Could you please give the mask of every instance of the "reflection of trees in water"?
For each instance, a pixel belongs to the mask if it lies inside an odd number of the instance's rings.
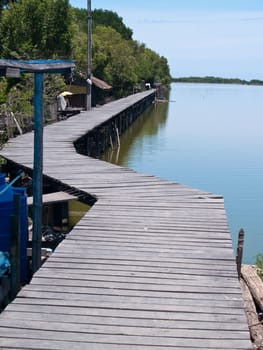
[[[125,131],[121,137],[121,145],[119,149],[117,147],[113,150],[109,149],[99,158],[101,159],[110,162],[114,164],[123,165],[128,157],[129,151],[131,147],[135,142],[136,140],[141,139],[146,136],[155,136],[165,123],[168,115],[169,103],[162,102],[160,103],[156,103],[149,107],[129,128]],[[169,96],[167,96],[167,97],[169,101]]]

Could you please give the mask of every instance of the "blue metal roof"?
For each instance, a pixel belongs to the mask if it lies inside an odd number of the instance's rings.
[[[75,67],[75,63],[71,60],[27,60],[29,61],[24,60],[20,60],[0,59],[0,76],[17,76],[21,73],[56,73],[61,74],[70,73],[73,68]]]

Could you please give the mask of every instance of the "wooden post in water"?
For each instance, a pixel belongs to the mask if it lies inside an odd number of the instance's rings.
[[[241,228],[239,232],[238,238],[238,242],[236,256],[236,261],[237,267],[238,277],[240,280],[241,273],[241,269],[243,253],[244,235],[244,230]]]
[[[110,136],[110,141],[111,149],[113,149],[113,144],[111,134]]]
[[[119,148],[120,146],[120,142],[119,131],[117,127],[116,126],[116,130],[117,142]]]

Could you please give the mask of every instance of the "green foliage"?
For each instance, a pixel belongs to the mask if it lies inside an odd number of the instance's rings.
[[[110,27],[116,30],[120,34],[123,39],[127,40],[131,40],[133,34],[132,30],[125,25],[122,18],[118,16],[118,14],[112,11],[100,9],[94,9],[92,12],[92,26],[94,31],[97,26],[101,26]],[[83,32],[87,33],[87,9],[82,9],[74,8],[73,11],[80,30]]]
[[[19,2],[13,1],[9,1],[9,5],[3,10],[0,20],[0,38],[1,44],[0,51],[0,55],[5,58],[23,59],[56,58],[69,58],[71,54],[73,24],[72,10],[68,0],[20,0]],[[0,113],[10,114],[12,111],[22,128],[32,124],[33,110],[32,100],[33,94],[33,79],[31,75],[27,74],[19,79],[7,79],[1,78],[0,83]],[[55,103],[55,99],[59,92],[64,89],[65,85],[63,77],[54,75],[50,76],[48,74],[45,78],[45,91],[44,95],[45,105],[44,117],[48,117],[49,113],[49,106]]]
[[[0,81],[0,105],[6,102],[7,88],[8,83],[7,82],[6,78],[1,78]]]
[[[258,274],[261,278],[263,281],[263,254],[258,254],[256,258],[256,265],[258,269]]]
[[[110,27],[114,29],[120,34],[122,38],[126,40],[130,40],[132,39],[133,31],[129,28],[123,23],[123,18],[119,17],[117,13],[107,10],[99,9],[95,9],[92,13],[92,21],[94,28],[97,26],[105,26]]]
[[[140,45],[139,49],[137,53],[136,57],[138,57],[137,62],[137,70],[140,81],[144,81],[149,82],[152,84],[155,82],[161,82],[165,84],[169,83],[171,78],[170,75],[168,63],[166,58],[160,56],[155,52],[149,49],[144,47],[144,45]]]
[[[12,112],[19,122],[20,126],[23,128],[32,125],[33,115],[33,74],[26,74],[18,80],[15,80],[2,78],[0,81],[0,114],[9,114]],[[53,74],[51,75],[45,75],[44,84],[44,116],[45,120],[49,118],[49,109],[52,104],[56,102],[56,97],[60,92],[64,90],[66,85],[62,76]]]
[[[5,83],[3,79],[3,83],[5,86],[5,90],[4,103],[0,104],[0,114],[10,115],[12,113],[16,118],[20,126],[23,128],[30,126],[32,123],[33,108],[32,104],[33,88],[33,78],[31,74],[28,74],[21,77],[15,84],[8,79]]]
[[[1,16],[1,11],[5,8],[9,6],[9,4],[11,4],[16,2],[19,0],[0,0],[0,14]]]
[[[247,81],[246,80],[246,84],[251,85],[263,85],[263,81],[262,80],[254,79],[253,80]]]
[[[47,53],[47,58],[55,56],[61,58],[67,58],[71,55],[72,45],[72,30],[71,26],[72,20],[72,13],[71,9],[69,5],[69,0],[57,0],[51,2],[50,7],[50,15],[48,31],[47,39],[46,44],[48,48]]]
[[[9,9],[3,10],[0,27],[0,39],[2,44],[0,53],[3,58],[15,58],[32,59],[41,58],[68,57],[71,52],[71,9],[68,0],[22,0],[18,3],[12,3]]]
[[[69,5],[69,0],[0,0],[0,10],[2,9],[0,20],[0,57],[12,59],[40,59],[63,58],[73,58],[76,63],[76,71],[80,77],[85,77],[87,68],[87,11],[83,9],[75,9]],[[125,25],[122,19],[115,12],[99,9],[95,9],[92,14],[93,25],[92,46],[92,71],[94,75],[112,85],[114,95],[118,97],[132,92],[134,87],[146,82],[153,83],[157,81],[165,83],[170,83],[170,74],[167,60],[148,48],[132,39],[132,30]],[[1,89],[0,102],[10,98],[10,94],[14,94],[13,88],[17,80],[8,79],[8,84]]]
[[[7,5],[9,1],[7,0],[0,0],[0,13],[3,9],[3,7],[4,9]]]
[[[93,32],[92,41],[92,69],[94,76],[106,81],[114,87],[113,92],[116,97],[132,92],[135,85],[139,86],[146,81],[152,84],[157,81],[167,84],[170,83],[171,78],[168,64],[166,58],[160,56],[153,51],[145,47],[145,45],[132,40],[132,30],[124,24],[122,18],[118,16],[115,12],[99,9],[95,9],[92,13]],[[73,58],[77,63],[80,76],[85,76],[86,72],[87,20],[87,11],[84,9],[74,9],[75,33],[73,39]]]
[[[78,27],[78,31],[85,33],[87,33],[87,9],[72,8],[74,20],[74,22]]]
[[[102,26],[98,26],[93,34],[94,45],[94,49],[93,72],[95,76],[102,77],[117,90],[119,90],[120,95],[127,93],[127,89],[135,84],[137,80],[137,76],[135,72],[136,61],[133,52],[132,48],[128,41],[122,39],[121,35],[112,28]]]

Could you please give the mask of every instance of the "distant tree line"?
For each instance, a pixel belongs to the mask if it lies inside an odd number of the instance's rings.
[[[211,76],[201,77],[195,77],[191,76],[191,77],[172,78],[172,82],[196,83],[200,83],[229,84],[233,84],[252,85],[263,85],[263,81],[254,79],[249,81],[241,79],[235,78],[224,78]]]

